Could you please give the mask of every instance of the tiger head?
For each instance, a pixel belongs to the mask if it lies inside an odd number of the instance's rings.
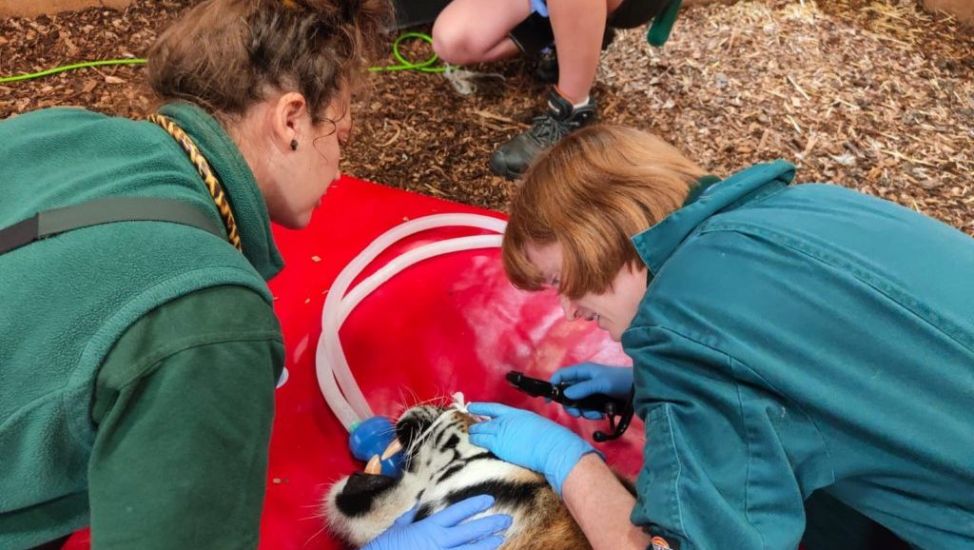
[[[452,504],[476,495],[489,494],[495,498],[494,506],[483,514],[502,513],[511,515],[514,521],[506,534],[505,549],[545,547],[525,544],[532,540],[543,541],[554,532],[566,535],[550,548],[589,548],[587,543],[560,500],[541,475],[502,461],[488,451],[471,443],[468,436],[468,426],[477,421],[474,417],[456,408],[421,405],[409,409],[396,421],[395,431],[405,454],[405,469],[401,478],[361,473],[343,477],[330,488],[322,507],[332,532],[356,547],[363,546],[391,526],[394,520],[413,507],[418,508],[414,521],[418,521]]]

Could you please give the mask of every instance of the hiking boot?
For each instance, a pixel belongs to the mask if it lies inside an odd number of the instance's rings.
[[[590,99],[585,105],[576,108],[566,99],[554,91],[549,94],[548,109],[543,115],[534,118],[531,128],[502,145],[491,155],[489,166],[494,173],[509,179],[517,179],[535,158],[543,151],[556,143],[570,133],[596,120],[596,107],[594,101]]]

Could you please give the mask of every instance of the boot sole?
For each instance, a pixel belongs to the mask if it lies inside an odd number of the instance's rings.
[[[522,174],[511,170],[505,166],[498,166],[492,157],[489,161],[489,167],[492,172],[496,175],[500,176],[512,181],[518,179]]]

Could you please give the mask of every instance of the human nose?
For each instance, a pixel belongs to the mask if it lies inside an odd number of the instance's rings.
[[[564,312],[567,319],[572,321],[576,319],[577,315],[577,309],[573,301],[567,297],[559,294],[559,299]]]

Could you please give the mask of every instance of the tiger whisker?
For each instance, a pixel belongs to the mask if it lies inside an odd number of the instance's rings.
[[[408,408],[418,407],[427,405],[440,406],[448,400],[448,398],[442,395],[437,395],[428,399],[421,401],[415,403]]]
[[[304,543],[302,546],[307,546],[315,539],[325,534],[327,530],[327,527],[322,527],[311,535]],[[316,519],[320,520],[325,515],[323,514],[317,518],[310,518],[312,519]]]
[[[431,438],[434,432],[433,428],[445,418],[448,413],[453,412],[449,409],[446,409],[439,415],[433,421],[419,437],[413,441],[409,448],[409,455],[413,455],[413,450],[419,445],[423,443],[430,438]]]

